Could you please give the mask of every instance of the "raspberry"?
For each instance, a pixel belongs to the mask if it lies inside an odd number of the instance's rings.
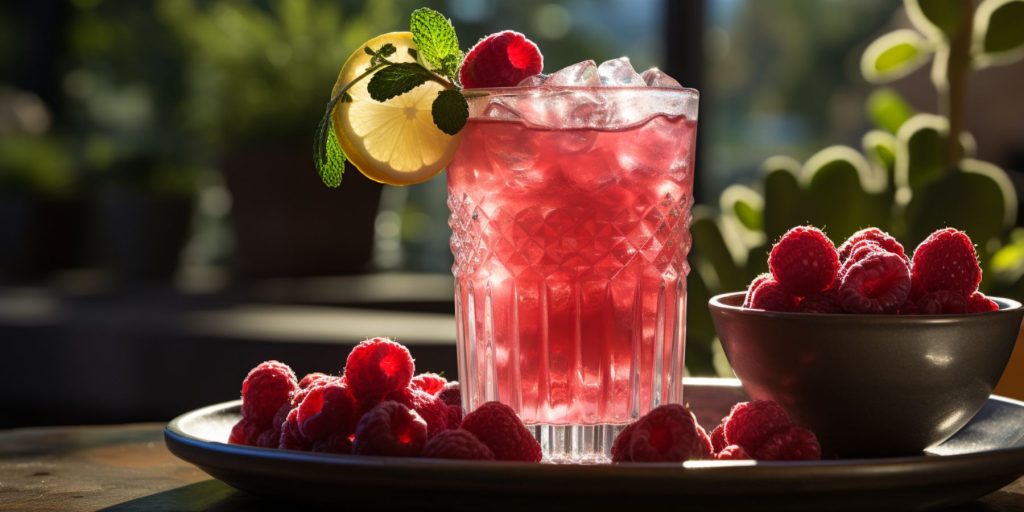
[[[753,292],[750,307],[756,309],[760,309],[770,311],[792,311],[796,309],[798,302],[798,298],[792,294],[789,290],[774,280],[769,280],[760,284]]]
[[[424,420],[428,426],[428,439],[445,430],[450,429],[450,415],[449,406],[435,396],[417,389],[410,388],[412,397],[412,407]]]
[[[411,386],[425,392],[435,396],[441,392],[447,383],[446,379],[434,373],[422,373],[412,378]]]
[[[677,404],[667,404],[655,408],[638,420],[634,429],[629,436],[629,453],[631,462],[681,462],[704,455],[705,445],[698,432],[694,417],[684,406]]]
[[[819,443],[814,433],[801,427],[791,426],[774,433],[754,450],[754,458],[767,461],[778,460],[821,460],[821,451]]]
[[[305,451],[309,451],[312,447],[310,442],[300,433],[298,425],[298,409],[292,409],[287,416],[286,421],[282,424],[280,438],[278,447],[281,449],[287,449]]]
[[[289,367],[283,363],[271,360],[259,364],[249,372],[242,385],[242,416],[261,430],[269,428],[274,417],[281,406],[289,402],[291,394],[298,390],[298,386],[295,375]]]
[[[397,402],[391,401],[384,401],[365,413],[355,429],[355,439],[352,452],[359,455],[397,456],[412,457],[420,455],[427,439],[427,424],[416,412]]]
[[[341,454],[351,454],[353,445],[351,437],[339,434],[335,434],[325,439],[314,442],[309,450],[315,452]]]
[[[695,419],[695,424],[698,436],[698,442],[695,450],[692,454],[692,458],[699,459],[713,459],[715,451],[711,440],[708,434],[704,428],[698,424],[697,425]]]
[[[629,447],[631,440],[632,433],[636,430],[637,421],[626,426],[616,437],[611,448],[611,454],[612,462],[618,463],[625,462],[632,462]]]
[[[258,439],[263,431],[261,427],[243,417],[233,426],[229,436],[228,443],[235,444],[256,446]]]
[[[506,405],[499,402],[487,402],[465,416],[460,427],[473,434],[492,451],[497,460],[510,460],[534,462],[539,462],[542,457],[540,445],[527,429],[512,409]]]
[[[862,240],[856,244],[851,248],[851,252],[849,256],[841,265],[838,276],[840,281],[852,266],[862,260],[867,256],[876,252],[887,252],[876,242],[869,240]]]
[[[282,428],[282,425],[286,420],[289,413],[293,408],[291,403],[285,403],[278,411],[275,415],[269,427],[260,433],[255,439],[255,446],[270,448],[275,448],[279,447]]]
[[[834,246],[824,233],[811,226],[798,226],[791,229],[775,244],[770,253],[768,261],[771,273],[775,279],[798,296],[805,296],[828,289],[835,279],[839,268],[839,260]]]
[[[716,453],[714,458],[718,460],[738,460],[753,459],[742,446],[736,445],[729,445],[724,447]]]
[[[842,313],[844,309],[840,306],[839,299],[838,290],[833,288],[804,298],[800,302],[796,311],[807,313],[829,314]]]
[[[495,456],[491,450],[471,433],[461,429],[443,431],[428,441],[423,450],[423,457],[450,459],[475,460],[494,460]]]
[[[865,241],[869,241],[874,243],[884,250],[901,256],[905,256],[905,252],[903,247],[897,240],[887,233],[875,227],[870,227],[861,230],[850,236],[838,249],[838,255],[841,262],[846,261],[850,256],[853,250],[858,243]]]
[[[918,246],[913,255],[913,279],[919,282],[923,292],[946,290],[958,293],[966,297],[978,289],[982,272],[978,262],[974,246],[970,239],[964,232],[951,228],[947,228],[934,232]]]
[[[791,426],[792,422],[785,410],[776,401],[760,401],[742,402],[734,405],[729,416],[725,421],[724,426],[725,439],[731,444],[739,445],[750,451],[755,447],[759,446],[776,431]]]
[[[375,403],[388,394],[406,388],[410,383],[414,370],[413,360],[406,347],[387,338],[372,338],[362,342],[353,349],[347,359],[345,370],[345,378],[351,392],[360,403]]]
[[[753,279],[748,287],[742,307],[751,307],[753,292],[765,282],[773,280],[770,273],[761,273]]]
[[[975,292],[969,297],[968,301],[967,312],[974,313],[994,311],[999,310],[999,305],[980,292]]]
[[[301,380],[300,380],[298,384],[301,389],[305,389],[315,383],[325,380],[334,378],[333,377],[323,373],[317,372],[306,374]]]
[[[897,314],[902,315],[914,315],[921,314],[918,308],[916,303],[913,299],[908,297],[908,299],[902,304],[898,310]]]
[[[465,58],[459,73],[459,78],[464,88],[509,87],[518,85],[523,79],[540,73],[543,68],[543,57],[535,44],[520,33],[507,30],[484,37],[470,49]]]
[[[356,403],[347,387],[331,383],[312,387],[298,406],[296,419],[299,431],[306,439],[314,442],[326,440],[333,436],[340,436],[346,438],[353,433],[358,418]]]
[[[452,381],[447,383],[442,391],[438,393],[438,398],[450,406],[457,406],[461,407],[461,395],[460,386],[458,381]]]
[[[454,429],[458,428],[461,424],[463,419],[463,411],[461,406],[453,405],[447,405],[448,415],[448,429]]]
[[[968,299],[961,295],[955,292],[944,290],[939,290],[923,295],[917,302],[917,307],[919,314],[933,315],[944,314],[962,314],[968,312]]]
[[[723,450],[728,444],[725,437],[725,433],[724,422],[715,427],[710,435],[710,439],[712,443],[713,452],[717,453]]]
[[[890,252],[873,252],[852,266],[843,277],[838,291],[840,303],[845,311],[851,313],[895,313],[906,300],[910,292],[910,271],[904,258]]]

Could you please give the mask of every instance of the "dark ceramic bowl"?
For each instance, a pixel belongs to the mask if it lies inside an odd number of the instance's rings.
[[[817,314],[769,312],[741,307],[744,292],[719,295],[709,300],[711,314],[727,357],[749,396],[755,399],[771,399],[783,405],[797,423],[816,432],[825,456],[851,458],[918,454],[952,436],[978,412],[992,392],[1005,367],[1019,333],[1024,310],[1019,302],[993,297],[1000,306],[998,311],[977,314],[918,316]]]

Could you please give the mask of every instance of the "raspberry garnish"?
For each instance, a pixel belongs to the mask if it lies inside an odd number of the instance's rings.
[[[835,247],[823,232],[811,226],[798,226],[791,229],[775,244],[770,253],[768,262],[771,273],[777,282],[782,284],[796,295],[804,296],[825,290],[831,286],[837,275],[839,264],[838,256]]]
[[[713,452],[717,453],[723,450],[728,444],[725,438],[724,422],[714,428],[710,435],[710,439],[712,443]]]
[[[906,300],[910,292],[910,271],[904,258],[890,252],[873,252],[851,266],[843,277],[839,289],[839,299],[844,311],[851,313],[895,313]]]
[[[938,290],[926,294],[917,300],[917,309],[919,314],[933,315],[944,314],[962,314],[968,312],[969,303],[968,299],[956,292],[945,290]]]
[[[818,441],[814,433],[806,429],[795,426],[791,426],[779,430],[773,434],[760,445],[753,450],[756,460],[817,460],[821,458],[821,449]]]
[[[511,408],[499,402],[487,402],[465,416],[460,427],[473,434],[492,451],[497,460],[511,460],[516,461],[539,462],[542,457],[541,447]]]
[[[999,310],[999,305],[980,292],[975,292],[969,297],[968,302],[967,311],[971,313],[976,313],[994,311]]]
[[[838,313],[842,313],[843,309],[839,302],[838,290],[834,288],[803,298],[797,307],[797,311],[808,313],[833,314]]]
[[[850,256],[854,248],[859,242],[866,241],[870,241],[876,244],[884,250],[901,256],[905,256],[905,252],[903,247],[897,240],[887,233],[875,227],[870,227],[861,230],[850,236],[838,249],[838,255],[841,262],[845,262]]]
[[[724,447],[715,454],[715,459],[720,460],[738,460],[753,459],[742,446],[736,445],[729,445]]]
[[[365,413],[355,429],[355,439],[352,450],[354,454],[365,455],[394,456],[414,457],[420,455],[427,439],[427,424],[416,412],[397,402],[391,401],[384,401]]]
[[[298,406],[296,419],[299,431],[307,440],[315,442],[328,440],[331,436],[340,436],[347,439],[353,432],[358,419],[356,402],[347,387],[331,383],[312,387]]]
[[[423,457],[450,459],[475,460],[494,460],[495,456],[491,450],[471,433],[462,429],[455,429],[441,432],[428,441],[423,450]]]
[[[762,273],[755,277],[748,286],[744,301],[742,306],[747,308],[751,307],[753,292],[765,282],[773,280],[771,274],[767,273]]]
[[[792,425],[790,417],[780,405],[773,401],[760,400],[738,403],[732,407],[729,417],[725,419],[724,428],[725,438],[729,444],[734,444],[742,446],[750,452],[756,447],[761,445],[765,440],[775,432]]]
[[[441,392],[447,383],[446,379],[435,373],[422,373],[412,378],[411,386],[425,392],[435,396]]]
[[[710,441],[707,445],[698,432],[698,427],[692,414],[684,406],[677,404],[667,404],[655,408],[638,420],[633,428],[625,430],[619,435],[624,437],[623,443],[628,442],[628,462],[680,462],[695,458],[707,457]]]
[[[982,273],[974,246],[969,237],[964,232],[951,228],[946,228],[933,233],[916,248],[913,257],[913,280],[918,281],[924,293],[945,290],[958,293],[966,297],[976,291],[981,281]]]
[[[404,389],[409,385],[414,372],[413,360],[407,348],[387,338],[378,337],[363,341],[352,350],[347,359],[345,370],[345,378],[350,391],[360,403],[374,403],[380,400],[387,394]]]
[[[754,291],[752,295],[750,308],[759,309],[770,311],[792,311],[796,309],[798,302],[798,298],[794,295],[785,287],[776,281],[772,280],[768,280],[761,283]]]
[[[459,73],[459,79],[465,89],[493,87],[513,87],[527,77],[539,74],[543,68],[543,58],[536,45],[520,33],[507,30],[485,37],[470,49],[465,58]]]

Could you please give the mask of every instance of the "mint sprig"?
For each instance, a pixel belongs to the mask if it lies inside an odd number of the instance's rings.
[[[333,125],[333,113],[338,103],[353,101],[348,91],[353,85],[371,75],[367,90],[373,100],[383,102],[406,93],[429,81],[437,82],[444,87],[433,100],[431,112],[434,124],[444,133],[455,136],[468,121],[468,106],[458,79],[458,72],[464,58],[453,26],[448,18],[428,7],[414,10],[410,19],[410,29],[417,49],[409,49],[409,54],[416,62],[393,62],[388,59],[396,53],[396,47],[389,43],[375,49],[365,46],[363,50],[370,56],[370,65],[365,71],[338,90],[328,103],[315,135],[314,160],[317,171],[326,186],[334,188],[340,185],[346,157],[338,141]]]

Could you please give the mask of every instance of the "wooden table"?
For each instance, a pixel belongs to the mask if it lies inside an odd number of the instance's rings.
[[[211,478],[203,472],[171,455],[164,446],[161,424],[134,424],[121,426],[90,426],[23,429],[0,431],[0,511],[204,511],[264,510],[277,512],[299,510],[291,504],[273,503],[236,490]],[[1024,477],[1006,487],[976,502],[952,509],[971,512],[994,511],[1024,511]]]

